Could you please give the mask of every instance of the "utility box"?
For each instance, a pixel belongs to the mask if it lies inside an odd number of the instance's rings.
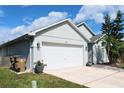
[[[10,59],[11,67],[10,68],[15,71],[18,72],[24,72],[26,68],[26,59],[19,56],[11,56]]]
[[[26,60],[22,58],[18,58],[14,61],[16,61],[15,64],[15,68],[16,68],[18,72],[24,72],[25,70],[26,64]]]

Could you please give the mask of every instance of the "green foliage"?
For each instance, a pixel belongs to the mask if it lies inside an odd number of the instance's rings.
[[[111,19],[109,15],[108,14],[104,16],[104,19],[105,21],[106,22],[102,23],[102,34],[107,34],[105,35],[110,36],[112,31],[112,27],[113,27]]]
[[[44,65],[43,62],[39,61],[37,61],[36,66],[43,66]]]
[[[124,15],[120,12],[122,11],[118,11],[115,19],[113,21],[111,18],[108,14],[106,16],[105,14],[104,20],[105,20],[103,24],[102,22],[102,34],[106,34],[106,37],[104,39],[106,43],[106,47],[109,58],[110,63],[117,62],[115,61],[119,58],[121,49],[124,49],[124,45],[121,41],[121,40],[124,36],[124,33],[122,32],[124,28],[123,26],[124,26],[123,22],[124,20],[122,19],[122,15]]]
[[[119,40],[123,38],[124,37],[124,33],[122,33],[123,28],[124,29],[123,25],[124,26],[123,22],[124,20],[122,19],[122,15],[123,15],[120,10],[119,12],[118,10],[116,18],[114,20],[113,24],[114,24],[112,33],[114,38],[118,39]]]

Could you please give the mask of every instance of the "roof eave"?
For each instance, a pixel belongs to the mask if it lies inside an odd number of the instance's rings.
[[[95,36],[95,34],[92,30],[87,24],[88,23],[82,22],[78,24],[76,24],[78,28],[79,27],[83,25],[84,25],[93,36]]]
[[[85,37],[81,32],[80,34],[80,32],[76,25],[69,19],[67,20],[74,28],[85,40],[86,41],[89,43],[90,41],[86,38]]]
[[[0,45],[0,47],[2,47],[10,44],[13,43],[20,41],[24,39],[31,38],[29,37],[34,37],[34,35],[32,34],[28,34],[30,33],[26,34],[17,38],[4,43]]]
[[[93,42],[94,43],[95,43],[101,39],[105,36],[107,35],[105,34],[102,35],[102,36]]]

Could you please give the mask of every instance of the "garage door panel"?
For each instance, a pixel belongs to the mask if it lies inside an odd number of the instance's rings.
[[[45,64],[46,62],[47,66],[46,65],[45,69],[57,69],[67,67],[79,66],[83,65],[83,49],[81,46],[80,48],[78,47],[79,48],[73,47],[65,47],[49,46],[43,46],[42,53],[43,59]]]

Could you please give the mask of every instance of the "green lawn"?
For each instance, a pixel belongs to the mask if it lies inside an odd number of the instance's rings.
[[[80,85],[64,80],[57,77],[46,74],[45,73],[41,74],[26,73],[26,74],[17,75],[14,73],[10,71],[8,70],[10,69],[4,68],[0,68],[0,87],[3,88],[31,88],[31,82],[32,80],[36,80],[39,88],[84,88],[85,86]]]

